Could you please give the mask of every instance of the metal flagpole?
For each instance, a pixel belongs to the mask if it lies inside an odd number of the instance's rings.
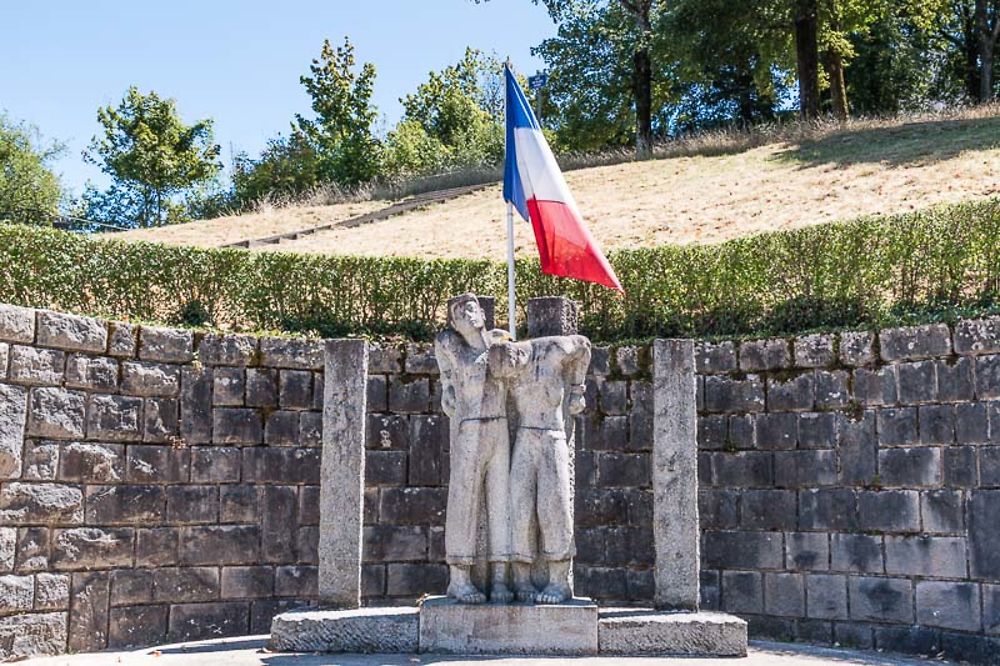
[[[509,332],[512,339],[516,340],[516,318],[515,311],[516,307],[515,288],[514,242],[513,211],[513,204],[508,201],[506,205],[508,278],[508,320]],[[505,163],[509,158],[507,142],[507,114],[510,102],[508,86],[506,80],[506,71],[512,67],[509,56],[505,63],[505,105],[504,110],[505,116],[504,120],[505,132]]]

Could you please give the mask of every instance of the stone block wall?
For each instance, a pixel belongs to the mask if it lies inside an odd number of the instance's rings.
[[[447,498],[449,421],[440,409],[440,384],[432,345],[412,344],[377,347],[370,351],[369,369],[362,592],[366,603],[402,603],[426,594],[443,594],[449,580],[444,560],[444,521]],[[587,410],[576,419],[576,539],[578,552],[574,574],[578,593],[610,602],[652,602],[653,594],[652,496],[650,454],[652,446],[652,398],[648,349],[631,347],[613,350],[596,346],[587,384]]]
[[[67,651],[84,651],[268,631],[272,614],[315,596],[323,367],[322,343],[235,335],[216,335],[108,322],[45,311],[0,306],[0,658]]]
[[[929,654],[942,653],[980,663],[996,663],[1000,648],[1000,586],[1000,366],[1000,320],[984,320],[861,333],[700,345],[697,357],[699,372],[699,464],[703,567],[703,604],[749,618],[753,635]]]

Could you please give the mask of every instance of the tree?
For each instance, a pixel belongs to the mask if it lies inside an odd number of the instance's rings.
[[[0,219],[9,217],[17,221],[40,215],[45,216],[57,213],[63,194],[60,181],[48,165],[63,152],[64,147],[56,142],[45,142],[35,126],[11,120],[6,114],[0,112]]]
[[[820,108],[819,65],[818,37],[819,31],[819,21],[818,0],[795,0],[793,21],[797,69],[799,88],[799,100],[800,116],[806,120],[818,117]]]
[[[98,121],[103,129],[103,134],[94,136],[83,159],[97,166],[114,181],[112,187],[102,195],[90,186],[84,196],[87,213],[92,219],[107,218],[102,209],[115,211],[126,218],[108,221],[115,224],[145,227],[155,226],[184,219],[183,208],[174,198],[214,179],[222,167],[218,160],[220,148],[213,140],[212,120],[201,120],[187,126],[180,120],[174,99],[164,99],[154,92],[143,94],[134,86],[129,88],[118,107],[109,106],[98,109]],[[118,198],[129,203],[124,206],[112,205]]]
[[[980,86],[978,98],[980,102],[987,102],[992,100],[994,96],[993,79],[995,50],[1000,31],[1000,0],[975,0],[974,12],[980,70]]]
[[[232,182],[232,198],[238,207],[252,205],[273,195],[281,197],[293,197],[309,190],[320,183],[319,160],[314,148],[297,132],[288,137],[282,136],[269,140],[265,148],[255,160],[244,153],[237,154],[234,160]]]
[[[299,78],[312,99],[311,107],[317,116],[312,120],[296,114],[295,129],[317,155],[317,174],[321,181],[353,186],[372,180],[381,172],[381,146],[374,133],[377,111],[372,102],[376,71],[373,64],[365,62],[357,72],[354,48],[349,39],[345,37],[344,44],[335,48],[325,39],[319,58],[312,61],[309,74]]]

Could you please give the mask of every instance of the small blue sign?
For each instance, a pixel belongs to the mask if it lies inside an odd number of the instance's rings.
[[[533,90],[539,89],[543,87],[547,84],[548,77],[547,74],[541,74],[541,73],[533,76],[529,76],[528,79],[529,88]]]

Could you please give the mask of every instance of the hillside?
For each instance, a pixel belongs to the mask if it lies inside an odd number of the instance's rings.
[[[885,215],[1000,194],[1000,110],[993,108],[948,116],[873,122],[857,122],[845,128],[827,126],[776,135],[773,142],[742,150],[726,143],[725,137],[693,146],[692,152],[725,154],[683,156],[567,171],[567,181],[595,236],[606,249],[714,242],[764,231],[785,229],[872,214]],[[504,258],[503,203],[497,186],[386,220],[349,228],[334,229],[258,249],[312,253]],[[159,229],[127,232],[123,238],[211,246],[333,222],[389,205],[385,200],[323,207],[292,207]],[[529,224],[516,225],[516,246],[519,253],[533,252],[534,244]]]

